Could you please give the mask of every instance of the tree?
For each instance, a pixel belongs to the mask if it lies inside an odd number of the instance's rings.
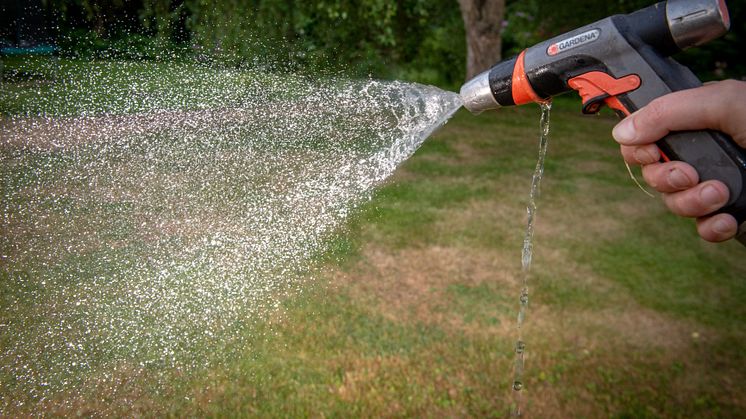
[[[467,80],[489,68],[501,59],[501,34],[503,18],[505,13],[505,0],[458,0],[465,27],[467,50],[466,74]]]

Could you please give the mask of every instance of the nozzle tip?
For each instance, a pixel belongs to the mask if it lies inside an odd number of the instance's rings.
[[[500,107],[493,95],[489,83],[489,70],[476,76],[462,86],[460,90],[460,95],[465,108],[471,112],[477,114],[489,109],[495,109]]]

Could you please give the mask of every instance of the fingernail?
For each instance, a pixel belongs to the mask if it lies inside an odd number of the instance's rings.
[[[678,169],[672,169],[668,175],[668,180],[671,186],[677,189],[683,189],[691,185],[691,182],[684,172]]]
[[[634,150],[633,155],[637,162],[641,164],[647,164],[654,163],[657,159],[654,158],[646,149],[642,148],[638,148]]]
[[[732,228],[730,223],[724,220],[718,219],[713,222],[712,228],[715,233],[722,234],[732,234],[733,232]]]
[[[635,139],[635,133],[631,118],[628,117],[624,119],[614,127],[612,131],[612,135],[614,139],[618,142],[622,144],[627,144],[631,142]]]
[[[700,193],[700,197],[704,205],[708,207],[718,206],[723,203],[723,199],[721,194],[715,187],[711,185],[707,185],[702,189]]]

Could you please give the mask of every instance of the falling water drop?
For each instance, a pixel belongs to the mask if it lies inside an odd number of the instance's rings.
[[[512,387],[514,391],[521,391],[523,388],[523,383],[520,381],[516,381],[518,380],[514,381]]]

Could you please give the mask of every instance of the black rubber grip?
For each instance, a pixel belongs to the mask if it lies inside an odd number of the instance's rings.
[[[726,134],[713,131],[688,131],[672,133],[657,142],[660,149],[669,159],[687,162],[697,170],[701,181],[710,180],[718,180],[726,184],[730,192],[729,202],[718,213],[728,213],[734,216],[741,226],[746,220],[746,151],[740,147]],[[669,92],[678,91],[702,86],[701,81],[687,68],[669,57],[662,56],[659,51],[629,33],[625,33],[626,37],[644,60],[660,78],[659,80],[642,80],[641,89],[650,89],[652,96],[657,97]],[[624,94],[618,97],[631,113],[647,104],[645,103],[635,103]]]
[[[658,141],[657,145],[665,155],[671,159],[687,162],[697,170],[701,181],[712,180],[718,180],[726,184],[730,192],[730,198],[725,207],[717,212],[726,212],[732,214],[740,224],[746,221],[746,171],[746,154],[743,149],[737,146],[730,137],[720,132],[712,131],[690,131],[673,133]]]

